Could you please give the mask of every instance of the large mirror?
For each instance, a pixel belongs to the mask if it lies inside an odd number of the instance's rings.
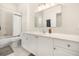
[[[11,36],[15,36],[20,35],[21,31],[21,15],[20,15],[16,13],[11,12],[13,11],[3,10],[5,9],[0,9],[0,37],[4,37],[4,36],[8,37]]]
[[[45,27],[43,28],[48,27],[55,27],[60,26],[60,22],[59,22],[61,19],[62,11],[61,13],[62,5],[58,4],[54,6],[52,6],[43,10],[37,11],[35,14],[35,27]],[[41,8],[41,7],[40,6],[40,8]]]

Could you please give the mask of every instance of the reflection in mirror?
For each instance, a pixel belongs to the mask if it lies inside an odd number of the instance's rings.
[[[13,36],[17,36],[20,35],[22,30],[21,29],[21,24],[22,20],[21,19],[21,15],[15,14],[13,16],[13,34],[12,32]]]
[[[46,9],[46,8],[43,10],[39,11],[35,13],[35,27],[44,27],[44,28],[49,26],[47,26],[49,23],[47,23],[47,20],[50,19],[50,23],[50,27],[52,27],[52,28],[60,26],[61,24],[60,23],[62,22],[59,22],[61,19],[62,14],[61,16],[62,12],[62,9],[61,11],[62,5],[58,4],[54,6],[50,6],[52,7]],[[57,25],[57,23],[58,23],[58,24]]]
[[[20,21],[21,21],[21,16],[18,16],[15,18],[15,16],[13,16],[15,14],[11,12],[8,11],[6,11],[2,9],[2,10],[0,10],[0,36],[17,36],[13,34],[15,32],[18,33],[19,36],[21,32],[21,22]],[[13,21],[16,20],[16,23]],[[17,23],[17,25],[13,25]],[[20,33],[17,32],[19,31]],[[17,20],[19,20],[18,22]],[[20,29],[18,30],[18,29]],[[20,25],[19,25],[20,24]],[[18,25],[19,25],[19,26]],[[17,29],[17,30],[16,29]]]
[[[42,24],[43,20],[43,13],[41,12],[37,13],[35,13],[35,27],[43,27],[43,22]]]
[[[61,27],[62,23],[62,13],[57,13],[56,16],[56,24],[57,22],[56,26],[58,27]]]

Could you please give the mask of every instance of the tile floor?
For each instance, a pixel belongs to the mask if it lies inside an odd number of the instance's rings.
[[[17,48],[13,48],[14,52],[8,55],[9,56],[28,56],[30,53],[22,48],[23,47],[19,47]]]
[[[16,43],[12,44],[11,46],[14,52],[8,55],[9,56],[28,56],[30,53],[20,46],[16,45]]]
[[[17,48],[13,48],[14,52],[7,56],[28,56],[30,53],[26,51],[21,47]]]

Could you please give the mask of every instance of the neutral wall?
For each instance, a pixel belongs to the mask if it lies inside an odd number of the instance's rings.
[[[19,7],[15,4],[13,4],[7,3],[9,4],[5,3],[7,4],[3,3],[1,4],[0,5],[0,25],[1,27],[0,36],[7,35],[12,35],[12,14],[15,13],[20,13],[18,9],[16,8]]]
[[[77,4],[71,4],[73,3],[69,4],[63,4],[62,11],[62,20],[61,18],[62,22],[62,23],[60,27],[58,27],[54,28],[54,32],[59,33],[73,34],[78,34],[79,36],[79,4],[75,3]]]
[[[26,21],[27,23],[26,19],[27,21],[26,16],[27,18],[26,7],[27,7],[26,4],[20,4],[19,7],[19,11],[21,11],[22,15],[22,32],[26,32],[26,26],[27,24]]]
[[[29,31],[30,26],[30,22],[28,21],[32,21],[28,18],[32,16],[29,15],[30,13],[29,7],[30,8],[29,6],[31,5],[27,4],[20,4],[19,7],[19,11],[21,11],[22,15],[22,31],[23,33]]]
[[[11,18],[13,18],[11,13],[8,13],[7,11],[5,18],[5,25],[6,31],[5,35],[9,35],[9,36],[13,35],[13,19]]]
[[[22,15],[22,30],[23,34],[24,32],[35,31],[36,31],[36,28],[34,26],[34,14],[38,4],[34,3],[29,3],[31,4],[27,3],[23,4],[25,3],[19,5],[19,11],[21,11]],[[39,31],[39,30],[38,29],[38,31]]]

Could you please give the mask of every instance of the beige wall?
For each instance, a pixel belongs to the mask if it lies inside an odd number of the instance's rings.
[[[54,32],[60,33],[73,34],[78,34],[79,36],[79,4],[63,4],[62,13],[62,20],[61,18],[62,22],[62,23],[60,27],[58,27],[54,28]]]
[[[11,3],[7,4],[2,4],[4,3],[0,4],[0,24],[1,28],[0,35],[3,35],[1,36],[6,35],[12,35],[12,14],[15,13],[20,13],[18,9],[17,10],[18,5],[16,4],[9,4]]]
[[[22,15],[22,32],[27,32],[28,31],[30,27],[28,26],[30,26],[29,22],[30,20],[29,19],[30,15],[29,17],[29,10],[30,12],[29,8],[29,4],[20,4],[19,7],[19,11],[21,11]]]
[[[35,31],[34,24],[34,13],[37,6],[37,4],[30,3],[32,4],[27,3],[25,4],[20,4],[19,7],[19,11],[21,11],[22,15],[22,30],[23,34],[25,32],[31,31]]]
[[[12,35],[12,14],[8,12],[2,11],[1,10],[2,14],[1,12],[1,19],[0,17],[1,21],[0,20],[1,23],[1,35]]]
[[[5,23],[6,33],[8,35],[12,35],[13,33],[13,23],[12,14],[11,13],[7,13],[5,17],[6,21],[5,19]]]

